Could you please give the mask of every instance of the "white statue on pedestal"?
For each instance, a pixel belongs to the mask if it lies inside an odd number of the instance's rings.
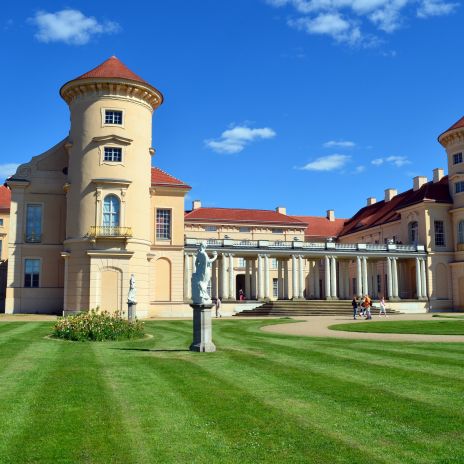
[[[127,300],[128,304],[136,304],[136,289],[135,278],[134,274],[131,274],[129,290]]]
[[[211,272],[212,264],[217,258],[217,252],[213,252],[213,258],[209,258],[206,252],[206,242],[201,242],[198,253],[197,253],[195,262],[196,270],[192,275],[191,283],[192,291],[192,298],[193,304],[204,305],[212,304],[211,298],[208,292],[208,286],[211,279]]]

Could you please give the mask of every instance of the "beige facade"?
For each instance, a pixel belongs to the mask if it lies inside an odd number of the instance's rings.
[[[407,311],[424,311],[428,309],[464,309],[464,175],[462,157],[464,150],[464,124],[451,127],[439,139],[447,151],[449,176],[443,176],[443,170],[435,170],[431,181],[421,177],[415,178],[411,189],[401,193],[387,188],[383,201],[368,198],[368,205],[348,220],[337,220],[330,209],[325,217],[290,216],[282,206],[273,211],[201,207],[201,202],[193,201],[192,211],[184,212],[184,197],[190,186],[152,166],[152,115],[163,100],[161,93],[112,57],[97,68],[65,84],[59,92],[70,108],[71,120],[70,134],[51,149],[21,166],[7,183],[11,193],[10,212],[0,209],[0,238],[2,242],[2,259],[8,261],[6,297],[0,297],[8,313],[69,313],[96,308],[111,311],[125,311],[130,276],[135,275],[137,290],[137,313],[139,317],[158,316],[182,316],[190,314],[191,276],[195,269],[195,255],[199,242],[207,240],[209,250],[219,253],[212,270],[211,295],[224,301],[224,314],[231,314],[250,304],[279,299],[350,299],[353,294],[371,294],[375,299],[385,295],[395,308]]]

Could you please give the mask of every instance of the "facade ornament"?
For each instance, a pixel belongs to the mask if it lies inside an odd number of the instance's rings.
[[[129,286],[129,290],[128,294],[127,301],[129,305],[132,305],[137,303],[136,298],[136,287],[135,278],[134,274],[131,274]]]

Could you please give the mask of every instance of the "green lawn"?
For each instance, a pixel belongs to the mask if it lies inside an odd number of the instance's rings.
[[[43,339],[50,331],[51,323],[0,323],[0,463],[262,463],[464,463],[464,444],[462,437],[464,422],[464,344],[399,343],[294,337],[261,332],[258,327],[273,321],[214,320],[214,339],[220,351],[210,354],[186,352],[191,339],[191,323],[187,321],[148,322],[147,329],[155,338],[129,342],[77,343]]]
[[[464,320],[449,320],[408,321],[384,321],[380,322],[368,321],[360,321],[356,323],[349,323],[332,325],[329,328],[333,330],[369,333],[388,333],[411,334],[453,335],[464,335]]]

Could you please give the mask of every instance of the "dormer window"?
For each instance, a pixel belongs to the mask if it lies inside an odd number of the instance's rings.
[[[122,125],[123,123],[123,113],[122,111],[114,110],[105,110],[105,124],[116,125]]]
[[[122,162],[122,149],[118,147],[104,147],[104,161],[111,162]]]
[[[458,164],[463,162],[463,153],[461,152],[453,155],[453,164]]]

